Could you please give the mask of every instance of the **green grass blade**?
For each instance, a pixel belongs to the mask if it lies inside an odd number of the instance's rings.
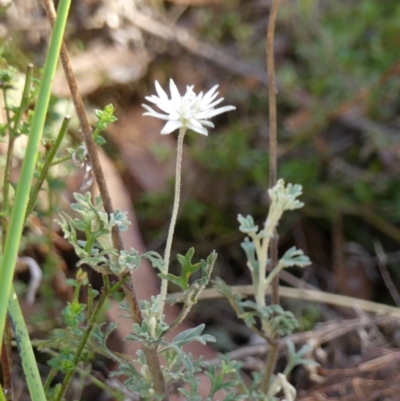
[[[18,300],[13,288],[8,303],[8,309],[11,319],[11,321],[22,364],[30,395],[32,401],[46,401],[46,398],[40,374],[38,369],[36,360],[30,340],[29,334],[27,330],[22,312],[18,302]]]
[[[8,302],[11,290],[15,264],[17,259],[20,240],[24,223],[26,210],[35,166],[37,158],[38,149],[41,139],[51,93],[51,86],[55,73],[70,4],[72,0],[61,0],[59,6],[56,23],[55,23],[44,68],[43,77],[39,89],[38,98],[32,122],[27,149],[21,171],[20,178],[11,215],[10,224],[0,271],[0,343],[2,341]]]

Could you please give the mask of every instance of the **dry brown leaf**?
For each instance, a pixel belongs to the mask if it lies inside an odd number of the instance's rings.
[[[89,47],[83,52],[71,57],[72,68],[76,77],[79,89],[83,97],[87,96],[105,85],[121,85],[137,81],[145,75],[148,66],[151,59],[150,55],[145,51],[136,52],[131,50],[118,48],[114,46],[106,46],[97,41],[96,43]],[[60,97],[70,97],[70,91],[66,82],[63,69],[59,68],[54,81],[53,94]]]

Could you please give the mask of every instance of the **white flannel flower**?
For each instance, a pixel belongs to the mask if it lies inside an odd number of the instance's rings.
[[[224,98],[216,99],[219,93],[216,91],[219,85],[216,85],[205,94],[201,91],[197,96],[193,90],[193,86],[188,86],[185,95],[181,96],[173,80],[171,78],[170,85],[171,98],[169,100],[168,96],[161,87],[159,83],[155,80],[155,86],[158,96],[154,95],[146,97],[146,100],[154,104],[166,114],[162,114],[154,110],[149,106],[145,104],[141,104],[147,111],[143,115],[152,116],[167,121],[160,134],[170,134],[175,130],[184,127],[203,135],[208,135],[208,130],[204,127],[214,127],[214,124],[207,120],[211,118],[225,112],[236,109],[234,106],[224,106],[216,109],[215,106],[222,102]]]

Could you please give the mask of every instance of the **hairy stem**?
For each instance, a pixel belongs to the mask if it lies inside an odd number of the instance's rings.
[[[270,343],[270,348],[268,354],[267,361],[261,386],[261,390],[265,393],[267,393],[270,386],[271,377],[272,377],[274,370],[277,358],[279,347],[279,341],[275,341],[272,343]]]
[[[183,142],[186,131],[185,127],[180,128],[177,145],[176,169],[175,176],[175,189],[173,209],[170,225],[169,227],[166,245],[164,259],[163,273],[168,275],[169,267],[171,250],[173,238],[177,217],[179,207],[181,187],[181,170],[183,147]],[[160,316],[162,315],[166,298],[168,285],[168,279],[163,279],[161,284],[160,299]]]

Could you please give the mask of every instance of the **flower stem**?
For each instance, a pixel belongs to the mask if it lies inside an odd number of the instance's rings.
[[[173,209],[170,225],[169,227],[164,258],[164,269],[163,273],[168,275],[170,258],[172,243],[177,217],[179,207],[181,187],[181,170],[183,147],[183,142],[186,131],[186,128],[182,127],[179,132],[178,138],[177,149],[175,180],[175,191]],[[160,299],[160,317],[162,315],[166,298],[168,285],[168,279],[163,279],[161,284]]]

